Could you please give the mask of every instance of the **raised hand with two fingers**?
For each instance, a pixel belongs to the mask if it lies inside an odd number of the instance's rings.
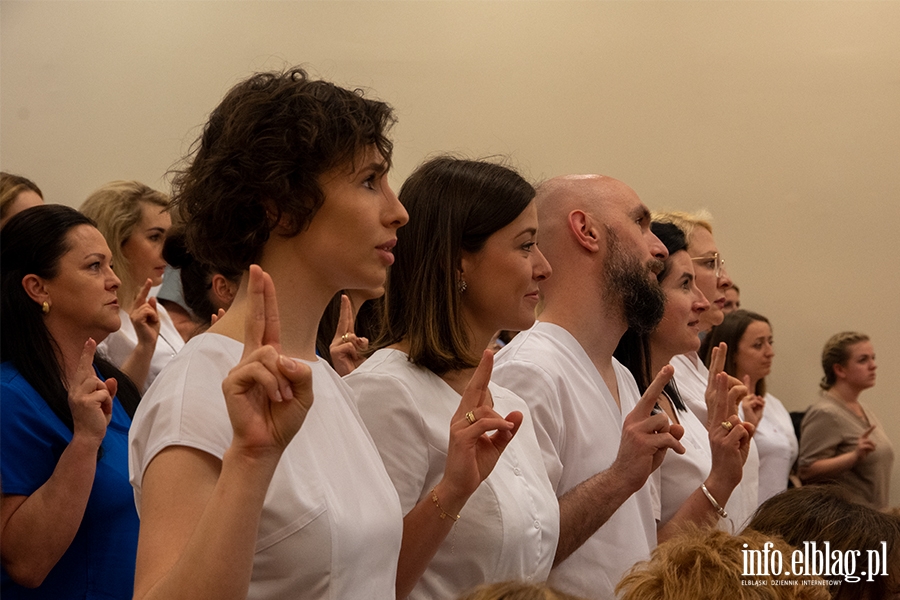
[[[712,458],[712,464],[709,481],[724,487],[726,491],[720,492],[718,497],[726,498],[741,480],[745,463],[749,454],[751,438],[755,432],[755,426],[740,419],[734,407],[739,399],[747,395],[747,390],[743,385],[731,386],[727,374],[719,373],[714,379],[716,398],[710,419],[717,424],[709,428],[709,436]]]
[[[516,433],[523,420],[522,412],[514,411],[504,417],[494,411],[491,394],[488,388],[493,366],[493,352],[485,349],[481,360],[462,396],[461,401],[451,420],[448,453],[444,475],[440,485],[446,496],[447,503],[455,507],[459,502],[464,503],[491,472],[505,449]]]
[[[138,293],[129,316],[136,333],[139,344],[144,344],[155,348],[160,329],[160,322],[157,307],[157,299],[153,297],[147,298],[152,285],[152,280],[148,278]]]
[[[302,425],[313,403],[312,374],[308,365],[281,354],[280,337],[280,323],[272,278],[256,265],[251,265],[248,290],[248,306],[245,320],[244,347],[241,360],[229,373],[222,385],[228,413],[234,432],[232,445],[250,454],[281,454]]]
[[[362,364],[365,359],[362,355],[368,348],[369,342],[367,338],[357,336],[354,331],[354,320],[352,306],[350,299],[346,294],[342,294],[341,299],[340,315],[334,338],[331,343],[329,348],[334,369],[342,377],[350,373]]]
[[[621,439],[618,454],[612,466],[629,488],[635,491],[643,486],[650,474],[660,466],[667,450],[671,449],[679,454],[683,454],[685,450],[680,440],[684,433],[683,427],[678,424],[672,424],[666,414],[655,410],[659,398],[665,386],[674,376],[674,368],[667,364],[660,371],[632,410],[624,419]]]
[[[68,403],[72,414],[74,426],[74,435],[79,435],[95,440],[98,446],[102,441],[112,417],[113,401],[117,391],[117,381],[113,378],[102,381],[96,374],[92,365],[97,344],[93,339],[89,338],[84,345],[73,381],[68,382]]]

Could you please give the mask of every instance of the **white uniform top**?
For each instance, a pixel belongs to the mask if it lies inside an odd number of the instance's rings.
[[[545,581],[552,565],[558,540],[559,522],[558,502],[549,482],[528,410],[524,402],[510,391],[492,383],[489,387],[496,412],[503,416],[514,410],[523,412],[523,423],[491,473],[469,499],[456,522],[409,597],[422,600],[455,598],[478,584],[510,580]],[[432,371],[409,362],[407,354],[392,348],[376,351],[363,365],[344,378],[356,394],[360,415],[370,431],[400,498],[402,511],[405,515],[421,500],[431,503],[431,490],[441,479],[445,471],[451,419],[460,404],[461,396]]]
[[[660,475],[659,489],[661,506],[661,523],[667,523],[687,499],[705,482],[711,470],[712,460],[708,431],[704,425],[691,410],[681,411],[676,409],[677,417],[686,432],[680,440],[686,451],[681,455],[667,450],[664,460],[659,469]]]
[[[402,518],[397,495],[357,411],[349,389],[324,360],[306,362],[312,369],[315,401],[301,429],[285,449],[267,492],[260,522],[248,599],[298,598],[311,599],[364,598],[393,600],[402,529]],[[142,477],[149,462],[164,448],[177,445],[198,449],[221,459],[232,440],[233,432],[220,385],[229,371],[239,362],[243,344],[218,334],[206,333],[193,338],[148,391],[138,408],[130,432],[129,470],[137,507],[140,513]]]
[[[147,378],[140,392],[146,392],[161,370],[186,344],[162,304],[156,304],[160,322],[160,330],[154,353],[152,357]],[[120,309],[119,313],[121,321],[120,329],[107,336],[105,340],[99,343],[97,349],[98,353],[119,369],[135,348],[138,340],[136,332],[129,315],[124,309]]]
[[[799,454],[799,447],[789,412],[777,398],[768,393],[765,397],[765,407],[754,437],[758,449],[760,462],[758,500],[758,504],[762,504],[767,499],[786,489],[790,472]]]
[[[538,322],[530,330],[520,333],[497,355],[493,379],[522,397],[529,406],[551,483],[558,497],[589,478],[609,468],[618,453],[624,416],[632,410],[640,396],[634,379],[626,368],[613,359],[621,405],[621,411],[601,376],[584,350],[569,332],[554,324]],[[639,561],[648,559],[651,550],[656,544],[656,520],[659,516],[658,496],[651,480],[647,485],[627,499],[602,527],[571,555],[550,572],[548,584],[569,593],[592,599],[614,598],[614,587],[626,570]]]
[[[737,485],[725,507],[729,515],[728,519],[720,519],[718,524],[720,528],[731,533],[739,532],[744,528],[758,505],[759,471],[759,456],[756,443],[751,440],[750,450],[744,466],[741,482]],[[697,416],[701,423],[705,425],[708,419],[708,411],[705,400],[705,394],[708,384],[709,372],[695,351],[687,354],[675,356],[669,361],[675,370],[674,379],[686,406]]]

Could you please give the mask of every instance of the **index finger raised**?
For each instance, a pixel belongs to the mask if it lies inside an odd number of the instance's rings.
[[[353,318],[351,301],[346,294],[342,294],[341,297],[339,318],[333,342],[343,341],[342,336],[353,332]]]
[[[708,385],[712,385],[713,381],[717,374],[723,371],[726,357],[727,355],[727,345],[725,342],[721,342],[720,344],[712,349],[711,358],[709,368],[709,374]]]
[[[84,345],[76,371],[76,385],[95,375],[93,368],[93,360],[97,345],[93,338],[88,338]]]
[[[150,290],[152,286],[152,281],[149,277],[143,285],[139,291],[135,300],[134,306],[138,307],[142,305],[147,302],[147,298]]]
[[[651,414],[664,388],[672,378],[674,374],[674,368],[667,364],[661,369],[635,406],[633,412],[643,417],[649,417]]]
[[[244,337],[245,355],[264,345],[279,345],[279,320],[273,283],[270,276],[257,265],[250,265],[249,272],[247,309],[245,317],[245,333]]]
[[[483,405],[490,396],[488,388],[492,371],[493,363],[493,353],[489,350],[484,350],[482,358],[471,379],[467,385],[461,400],[460,409],[470,410]]]

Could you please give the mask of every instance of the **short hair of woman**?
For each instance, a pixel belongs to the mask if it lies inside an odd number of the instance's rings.
[[[504,582],[480,585],[457,600],[582,600],[581,598],[556,590],[544,584],[527,583],[516,581]]]
[[[93,220],[106,240],[111,252],[113,268],[122,283],[121,289],[126,292],[126,296],[136,292],[144,281],[134,281],[130,274],[130,266],[121,249],[142,219],[144,203],[165,208],[169,207],[169,196],[137,181],[116,180],[106,184],[92,193],[80,207],[81,212]]]
[[[857,332],[848,331],[833,335],[826,343],[823,349],[822,356],[822,366],[824,373],[819,385],[822,390],[829,390],[836,382],[836,376],[834,370],[834,365],[844,365],[850,357],[850,347],[860,342],[869,341],[870,337],[865,334]]]
[[[787,599],[810,600],[824,600],[830,598],[829,593],[817,576],[785,575],[760,575],[748,580],[742,577],[744,570],[744,550],[762,550],[768,541],[784,557],[790,557],[794,548],[779,537],[748,530],[739,535],[732,535],[719,529],[690,527],[683,532],[662,543],[653,550],[649,560],[638,563],[628,571],[616,587],[617,597],[621,600],[650,600],[728,598],[770,600]],[[796,580],[804,580],[797,585],[781,585],[775,580]],[[757,585],[741,585],[748,581]]]
[[[817,542],[820,548],[823,542],[828,541],[832,549],[844,552],[853,550],[860,551],[865,556],[868,550],[881,551],[883,541],[886,545],[887,565],[900,565],[900,518],[876,510],[853,501],[839,485],[805,485],[798,488],[789,489],[768,499],[756,511],[746,529],[766,534],[778,535],[794,546],[801,548],[804,542]],[[891,594],[900,593],[900,572],[891,566],[888,576],[875,577],[873,581],[845,582],[832,588],[835,598],[842,600],[860,600],[892,597]]]
[[[449,371],[475,367],[480,357],[469,355],[467,336],[461,313],[461,292],[458,285],[458,275],[463,252],[475,253],[482,249],[490,235],[514,221],[532,201],[535,195],[534,187],[512,169],[495,163],[440,156],[423,163],[404,183],[398,197],[409,213],[409,223],[398,231],[398,242],[394,252],[396,261],[389,271],[379,341],[374,345],[379,348],[407,340],[410,360],[440,375]]]
[[[325,199],[319,177],[335,168],[351,164],[367,147],[374,146],[389,165],[393,146],[386,133],[394,122],[392,110],[386,103],[364,98],[362,90],[348,91],[329,82],[311,79],[303,69],[295,68],[288,71],[259,73],[233,87],[210,116],[201,137],[195,142],[186,168],[173,172],[173,201],[184,223],[188,249],[199,260],[220,269],[243,271],[259,260],[266,241],[274,230],[288,238],[304,230]]]
[[[43,199],[43,194],[37,185],[27,178],[5,172],[0,172],[0,219],[6,217],[7,212],[19,194],[25,191],[33,191]]]
[[[705,337],[698,352],[705,364],[710,365],[712,349],[716,347],[723,341],[727,344],[729,350],[725,358],[724,371],[730,375],[735,376],[737,372],[736,361],[736,356],[739,343],[749,325],[754,322],[764,322],[771,325],[768,319],[762,315],[751,311],[740,309],[725,316],[723,322],[719,325],[714,327]],[[764,376],[756,383],[755,395],[766,396],[766,384]]]
[[[0,291],[0,313],[2,317],[3,334],[0,338],[0,362],[10,361],[70,430],[75,428],[63,379],[63,371],[58,361],[58,347],[44,323],[42,307],[29,296],[22,285],[23,278],[31,273],[45,279],[53,279],[58,275],[60,259],[69,251],[68,234],[77,227],[83,225],[95,226],[91,219],[72,208],[62,205],[44,205],[27,209],[12,217],[4,227],[0,242],[0,260],[2,264],[2,287]],[[95,356],[95,363],[105,376],[112,374],[117,377],[121,393],[128,384],[122,375],[99,357]],[[133,414],[139,396],[132,384],[126,394],[127,399],[119,395],[129,414]]]
[[[700,227],[712,233],[711,216],[707,210],[701,210],[695,213],[690,213],[679,211],[652,212],[652,221],[662,223],[669,223],[678,227],[684,234],[689,246],[695,228]]]

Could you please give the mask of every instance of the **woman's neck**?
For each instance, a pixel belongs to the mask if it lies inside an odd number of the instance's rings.
[[[136,299],[138,290],[131,287],[126,287],[123,285],[116,290],[117,300],[120,308],[129,314],[134,310],[134,306]]]
[[[826,391],[827,394],[849,405],[854,405],[859,403],[858,399],[861,391],[838,380],[830,389]]]

